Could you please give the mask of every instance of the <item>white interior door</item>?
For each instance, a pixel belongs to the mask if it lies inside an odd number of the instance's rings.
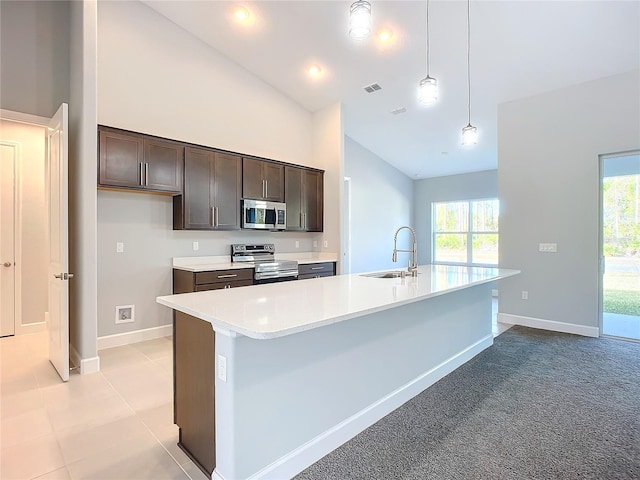
[[[15,244],[15,236],[14,232],[15,224],[15,169],[18,145],[3,141],[0,145],[0,336],[6,336],[15,334]]]
[[[46,181],[49,210],[49,258],[48,281],[49,313],[48,325],[49,339],[49,358],[64,382],[69,379],[69,279],[73,277],[68,271],[68,105],[63,103],[49,123],[47,139],[47,177]]]

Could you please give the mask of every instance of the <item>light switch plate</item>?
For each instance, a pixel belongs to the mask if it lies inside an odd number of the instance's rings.
[[[198,251],[199,249],[199,242],[194,240],[192,245],[193,251]]]
[[[226,382],[227,380],[227,358],[221,355],[218,355],[218,377],[221,381]]]
[[[124,243],[122,242],[117,242],[116,245],[116,252],[119,253],[123,253],[124,251]]]
[[[555,243],[540,243],[539,246],[539,251],[541,252],[552,253],[556,253],[557,251],[557,244]]]

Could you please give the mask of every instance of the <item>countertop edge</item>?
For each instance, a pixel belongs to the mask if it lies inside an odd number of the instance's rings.
[[[386,304],[364,309],[360,311],[323,319],[312,323],[297,325],[287,328],[274,331],[260,331],[250,330],[225,322],[214,317],[173,302],[166,296],[156,297],[156,302],[184,313],[209,322],[217,333],[233,337],[235,333],[255,339],[264,340],[277,338],[295,334],[371,314],[383,311],[436,297],[510,277],[522,273],[518,270],[506,269],[501,269],[495,277],[480,280],[438,291]]]

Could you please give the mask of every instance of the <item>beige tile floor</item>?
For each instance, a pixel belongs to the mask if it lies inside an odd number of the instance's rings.
[[[46,333],[0,338],[0,480],[81,480],[206,479],[204,475],[177,446],[178,433],[172,417],[172,354],[171,341],[168,337],[100,351],[101,372],[82,376],[73,372],[68,383],[61,381],[47,358],[48,347]],[[510,326],[496,323],[497,299],[493,301],[493,332],[496,337]]]
[[[100,351],[101,372],[87,375],[72,373],[69,382],[63,383],[47,359],[47,334],[32,334],[0,339],[0,480],[86,479],[99,480],[185,479],[202,480],[206,478],[177,446],[177,429],[172,420],[172,352],[170,337]]]

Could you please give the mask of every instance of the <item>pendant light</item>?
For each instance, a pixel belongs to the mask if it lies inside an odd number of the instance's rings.
[[[468,124],[462,130],[462,144],[466,146],[476,144],[478,139],[478,131],[476,127],[471,125],[470,121],[471,103],[470,71],[470,0],[467,0],[468,5],[467,12],[467,62],[468,84]]]
[[[361,40],[367,37],[370,33],[372,28],[371,11],[371,5],[368,1],[362,0],[357,0],[350,6],[349,31],[349,36],[356,40]]]
[[[426,58],[427,76],[420,81],[418,92],[419,101],[423,104],[430,105],[436,102],[438,98],[438,87],[437,80],[430,76],[429,49],[430,45],[429,40],[429,0],[426,0]]]

